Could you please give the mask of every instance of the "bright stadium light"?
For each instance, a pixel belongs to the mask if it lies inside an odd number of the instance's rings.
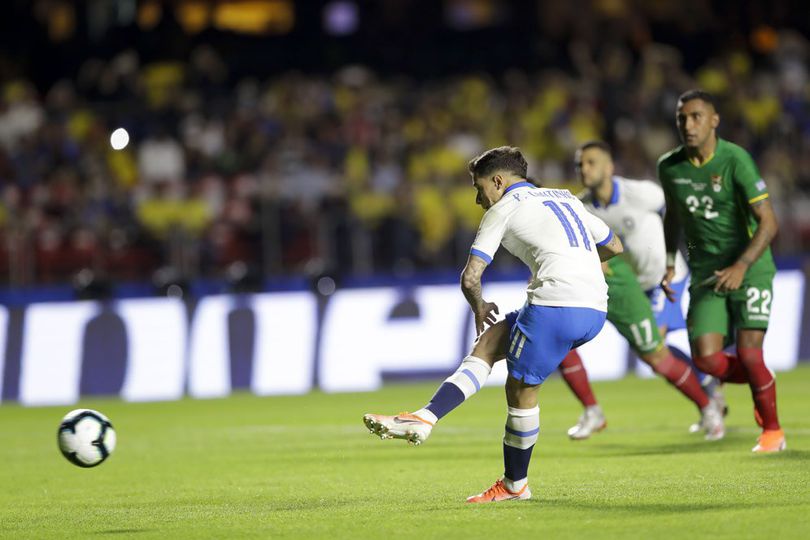
[[[327,4],[323,9],[322,15],[323,19],[323,26],[327,33],[336,36],[344,36],[352,34],[358,29],[359,22],[358,8],[356,2],[346,1],[334,1]]]
[[[127,131],[123,128],[118,128],[113,131],[110,137],[110,141],[111,147],[115,150],[121,150],[125,148],[128,144],[130,139]]]

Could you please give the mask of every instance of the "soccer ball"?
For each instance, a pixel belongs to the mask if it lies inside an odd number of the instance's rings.
[[[108,418],[98,411],[87,409],[78,409],[70,412],[62,419],[58,431],[58,445],[63,455],[72,463],[78,466],[87,468],[96,466],[105,461],[114,450],[116,443],[116,434]]]

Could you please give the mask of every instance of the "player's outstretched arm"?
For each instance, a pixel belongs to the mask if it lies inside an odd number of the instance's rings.
[[[715,291],[737,290],[741,285],[747,270],[763,253],[768,247],[778,231],[778,223],[774,212],[769,200],[765,199],[749,205],[753,214],[759,225],[748,246],[734,264],[721,270],[716,271],[717,279]]]
[[[470,255],[461,276],[461,286],[463,294],[468,302],[475,317],[476,335],[480,335],[484,330],[485,323],[489,326],[493,325],[496,321],[495,314],[499,313],[497,305],[493,303],[487,302],[483,299],[481,279],[483,273],[487,265],[487,261],[476,255],[470,254]]]
[[[602,262],[604,262],[621,253],[624,251],[622,242],[616,234],[611,233],[610,239],[605,244],[597,245],[597,251]]]

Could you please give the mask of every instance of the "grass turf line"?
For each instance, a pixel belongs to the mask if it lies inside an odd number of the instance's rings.
[[[55,445],[58,422],[71,407],[27,409],[5,403],[0,410],[0,538],[378,538],[383,537],[468,538],[528,535],[538,538],[742,538],[767,536],[781,539],[810,537],[810,418],[810,366],[778,375],[778,407],[790,450],[779,455],[751,455],[757,434],[748,386],[725,385],[730,411],[726,440],[710,443],[686,430],[697,417],[696,409],[661,380],[628,379],[594,384],[595,392],[608,417],[608,429],[588,441],[570,442],[564,434],[580,413],[579,406],[560,379],[551,379],[541,391],[541,433],[530,470],[533,500],[492,505],[466,505],[463,499],[488,487],[502,472],[501,442],[506,409],[501,389],[489,387],[442,421],[424,447],[409,447],[402,441],[381,441],[367,433],[360,419],[365,412],[391,413],[419,408],[431,396],[436,384],[396,385],[374,393],[261,398],[243,393],[226,399],[134,404],[113,400],[84,400],[79,406],[98,409],[110,417],[118,433],[118,447],[109,461],[94,469],[79,469],[62,458]]]

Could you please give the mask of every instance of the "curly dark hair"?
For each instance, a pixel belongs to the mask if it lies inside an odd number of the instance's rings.
[[[498,171],[505,171],[521,178],[526,178],[528,165],[519,148],[507,146],[502,146],[488,150],[470,161],[468,165],[469,172],[475,177],[482,177],[491,175]]]

